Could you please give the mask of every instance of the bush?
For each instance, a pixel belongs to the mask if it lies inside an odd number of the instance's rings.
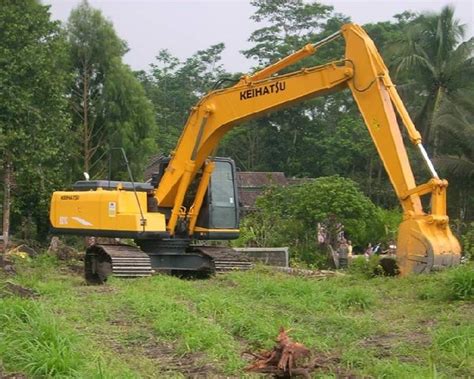
[[[474,299],[474,270],[471,264],[470,265],[462,266],[451,271],[448,275],[447,284],[449,293],[449,297],[454,300],[469,300]]]
[[[241,226],[242,237],[235,244],[240,245],[267,246],[290,246],[293,258],[311,264],[320,264],[326,260],[326,253],[317,251],[317,224],[332,219],[344,225],[346,233],[355,245],[366,245],[369,241],[380,240],[381,236],[385,235],[385,225],[382,219],[384,215],[358,188],[354,181],[337,176],[323,177],[297,185],[281,188],[270,188],[264,195],[257,199],[255,212],[246,217]]]
[[[472,259],[474,256],[474,221],[467,226],[467,229],[460,238],[461,240],[463,254],[467,259],[468,260]]]
[[[383,269],[380,263],[380,257],[375,255],[367,259],[363,256],[355,257],[352,261],[348,268],[348,272],[352,274],[361,276],[365,278],[371,278],[377,276],[383,275]]]

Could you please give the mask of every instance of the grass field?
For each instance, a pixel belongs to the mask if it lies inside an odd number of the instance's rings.
[[[162,275],[136,280],[111,280],[106,286],[85,286],[79,273],[49,257],[44,256],[16,265],[17,275],[0,274],[0,376],[15,373],[33,377],[124,378],[173,377],[242,377],[247,363],[241,352],[272,348],[280,325],[291,329],[290,336],[309,347],[314,354],[332,358],[333,365],[313,373],[315,377],[342,377],[352,375],[356,377],[415,378],[445,378],[468,377],[474,374],[474,277],[472,265],[437,274],[404,278],[367,278],[351,274],[319,280],[296,277],[259,268],[250,272],[224,274],[205,280],[185,280]],[[22,297],[9,290],[10,282],[36,291],[34,296]]]

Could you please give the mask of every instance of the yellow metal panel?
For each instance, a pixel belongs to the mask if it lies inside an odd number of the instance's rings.
[[[134,192],[128,191],[109,191],[99,189],[95,191],[80,191],[64,192],[58,191],[53,194],[51,205],[50,219],[52,226],[59,229],[102,230],[133,231],[140,232],[144,231],[155,232],[162,232],[166,230],[164,215],[159,213],[146,213],[146,193],[138,192],[137,195],[146,220],[145,231],[141,224],[141,215]]]
[[[352,75],[352,69],[341,63],[337,64],[333,63],[329,65],[310,68],[291,74],[280,76],[246,84],[242,84],[223,90],[215,91],[204,97],[194,109],[189,117],[169,165],[161,181],[156,194],[160,206],[169,207],[177,206],[176,199],[179,184],[183,177],[191,159],[192,152],[196,151],[194,174],[203,164],[225,134],[238,123],[292,104],[317,95],[322,95],[346,87],[346,82]],[[202,133],[201,138],[196,137]]]

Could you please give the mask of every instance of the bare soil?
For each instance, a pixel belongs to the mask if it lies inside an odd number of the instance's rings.
[[[375,356],[379,358],[385,358],[394,355],[393,349],[398,345],[402,343],[408,343],[421,346],[420,347],[430,345],[431,341],[429,336],[419,331],[414,331],[405,335],[395,334],[396,333],[374,336],[364,340],[359,344],[364,348],[375,348],[376,350]],[[406,357],[406,359],[400,359],[402,360],[409,361],[413,360],[413,357]]]
[[[27,376],[23,374],[17,373],[6,374],[1,371],[0,372],[0,379],[27,379]]]
[[[114,327],[123,334],[123,329],[128,329],[131,334],[135,331],[139,330],[140,334],[140,339],[132,339],[124,343],[113,338],[113,334],[105,338],[105,343],[117,354],[123,356],[127,361],[127,357],[136,356],[143,356],[156,363],[156,368],[160,375],[166,376],[179,373],[186,378],[200,379],[201,378],[218,378],[225,377],[229,378],[217,368],[209,364],[204,364],[205,355],[201,353],[188,353],[181,355],[176,354],[176,347],[172,343],[161,341],[154,336],[150,326],[142,323],[138,323],[129,317],[124,312],[108,322]]]
[[[0,297],[11,296],[17,296],[23,298],[35,298],[39,296],[37,292],[33,290],[7,281],[2,289],[1,287],[0,290]]]

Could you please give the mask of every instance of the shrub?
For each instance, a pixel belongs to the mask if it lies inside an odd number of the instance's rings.
[[[448,275],[447,284],[449,293],[449,297],[454,300],[467,300],[474,299],[474,270],[471,264],[470,265],[462,266],[451,271]]]
[[[309,264],[319,264],[325,261],[326,252],[317,252],[317,224],[332,219],[344,225],[346,233],[355,244],[366,245],[368,241],[378,240],[385,234],[384,229],[383,214],[358,188],[354,181],[337,176],[323,177],[297,185],[281,188],[269,188],[265,194],[257,199],[255,212],[248,216],[241,226],[242,238],[235,243],[258,246],[279,246],[284,245],[290,247],[294,258]]]
[[[367,259],[363,256],[355,257],[352,261],[348,268],[348,272],[352,274],[361,276],[365,278],[370,278],[384,274],[381,264],[380,266],[380,257],[375,255]]]
[[[474,256],[474,221],[467,226],[467,229],[461,237],[461,240],[463,251],[464,256],[469,260],[473,258]]]

